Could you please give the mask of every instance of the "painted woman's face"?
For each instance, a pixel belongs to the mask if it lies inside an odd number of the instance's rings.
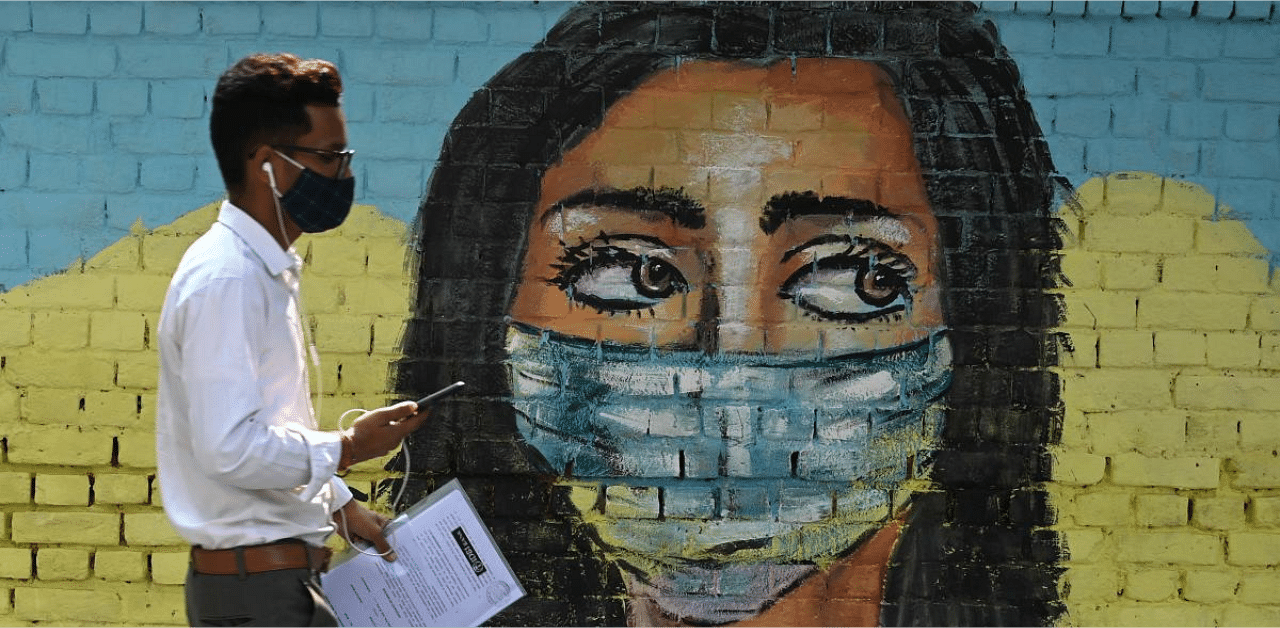
[[[547,171],[529,237],[523,276],[510,314],[517,322],[581,338],[664,348],[696,348],[707,352],[830,355],[893,347],[920,339],[942,324],[938,278],[937,229],[911,142],[910,125],[886,75],[871,63],[840,59],[801,59],[758,69],[719,62],[694,62],[657,74],[612,107],[600,127]]]

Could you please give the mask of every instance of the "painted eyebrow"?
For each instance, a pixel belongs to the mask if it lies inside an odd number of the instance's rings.
[[[893,217],[892,213],[883,206],[866,199],[835,196],[819,197],[814,191],[790,192],[773,196],[761,211],[760,228],[767,235],[771,235],[786,221],[805,216],[836,215],[860,218]]]
[[[591,207],[606,207],[639,213],[648,212],[656,212],[667,216],[683,228],[700,229],[706,225],[705,209],[700,203],[686,195],[682,190],[670,188],[655,189],[642,186],[624,190],[614,188],[590,189],[575,193],[556,203],[545,212],[540,219],[544,225],[551,216],[569,209]]]

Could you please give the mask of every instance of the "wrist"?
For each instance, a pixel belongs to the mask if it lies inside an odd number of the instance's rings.
[[[341,473],[345,472],[358,461],[356,459],[355,448],[351,430],[343,430],[339,432],[341,443],[341,450],[337,472]]]

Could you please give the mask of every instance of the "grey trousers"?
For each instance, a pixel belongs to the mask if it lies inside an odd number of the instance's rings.
[[[237,575],[215,575],[199,574],[189,569],[185,586],[185,595],[187,618],[190,626],[338,626],[337,617],[321,588],[318,574],[306,569],[281,570],[247,575],[243,580]]]

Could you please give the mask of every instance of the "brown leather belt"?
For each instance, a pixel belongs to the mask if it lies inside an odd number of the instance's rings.
[[[245,575],[272,571],[292,569],[310,569],[317,572],[327,571],[332,551],[326,547],[314,547],[304,542],[292,541],[282,541],[273,543],[214,550],[193,546],[191,552],[191,564],[196,573],[211,575]]]

